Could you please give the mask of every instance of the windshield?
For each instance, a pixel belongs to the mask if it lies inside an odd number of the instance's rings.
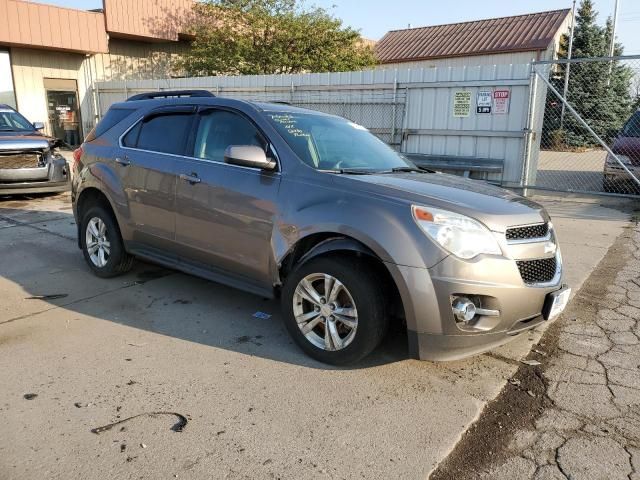
[[[33,126],[23,116],[16,112],[12,110],[4,108],[6,109],[0,109],[0,131],[31,131],[35,130]]]
[[[281,135],[302,161],[314,168],[320,170],[338,171],[343,170],[384,171],[400,168],[414,168],[415,166],[363,127],[342,118],[312,114],[280,112],[267,112],[268,117]]]
[[[631,118],[624,127],[622,133],[623,137],[633,137],[637,138],[640,137],[640,111],[637,111]]]

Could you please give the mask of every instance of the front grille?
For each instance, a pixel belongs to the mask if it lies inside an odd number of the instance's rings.
[[[533,239],[546,237],[548,233],[549,228],[547,223],[541,223],[539,224],[531,225],[519,227],[510,228],[506,230],[506,238],[508,241],[519,240]]]
[[[19,154],[0,155],[0,169],[9,169],[32,168],[42,166],[42,155],[37,153],[23,153]]]
[[[549,282],[555,277],[557,266],[557,261],[556,257],[551,257],[553,258],[530,260],[526,260],[516,261],[520,274],[525,284],[531,285]]]

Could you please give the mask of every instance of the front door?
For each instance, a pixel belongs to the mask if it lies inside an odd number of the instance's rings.
[[[180,253],[184,261],[252,284],[259,288],[269,288],[271,284],[271,243],[280,177],[278,172],[266,172],[259,169],[231,165],[224,162],[224,152],[228,145],[257,145],[268,151],[267,141],[251,121],[237,112],[218,109],[208,109],[200,112],[194,143],[193,160],[180,160],[176,173],[178,177],[176,205],[176,240],[180,245]]]
[[[127,198],[129,211],[129,222],[133,232],[133,241],[138,244],[135,248],[154,248],[156,253],[165,253],[175,249],[175,195],[176,183],[175,168],[176,160],[183,154],[194,118],[194,107],[190,106],[160,108],[148,115],[127,132],[122,141],[123,146],[113,160],[115,169],[119,175]]]
[[[63,141],[71,148],[75,148],[82,143],[82,136],[80,114],[76,84],[75,80],[57,79],[45,79],[45,87],[47,99],[49,127],[52,136]]]

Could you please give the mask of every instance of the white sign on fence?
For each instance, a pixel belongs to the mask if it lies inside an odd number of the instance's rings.
[[[495,114],[509,114],[510,94],[510,89],[506,88],[501,88],[493,90],[493,109]]]
[[[453,116],[456,117],[469,117],[470,113],[471,105],[471,91],[454,91]]]
[[[492,90],[480,90],[477,92],[476,107],[476,114],[490,114],[492,109]]]

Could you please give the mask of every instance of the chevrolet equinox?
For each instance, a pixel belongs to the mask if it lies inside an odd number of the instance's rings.
[[[391,321],[402,321],[407,328],[410,356],[428,360],[451,360],[488,350],[561,313],[571,292],[562,282],[562,261],[554,230],[546,211],[534,202],[484,182],[422,170],[359,125],[342,118],[276,103],[261,103],[219,98],[203,90],[139,94],[122,103],[114,104],[74,156],[73,209],[78,226],[78,243],[90,269],[101,278],[125,273],[137,257],[270,298],[280,297],[285,326],[295,341],[309,356],[332,365],[358,361],[379,345]]]

